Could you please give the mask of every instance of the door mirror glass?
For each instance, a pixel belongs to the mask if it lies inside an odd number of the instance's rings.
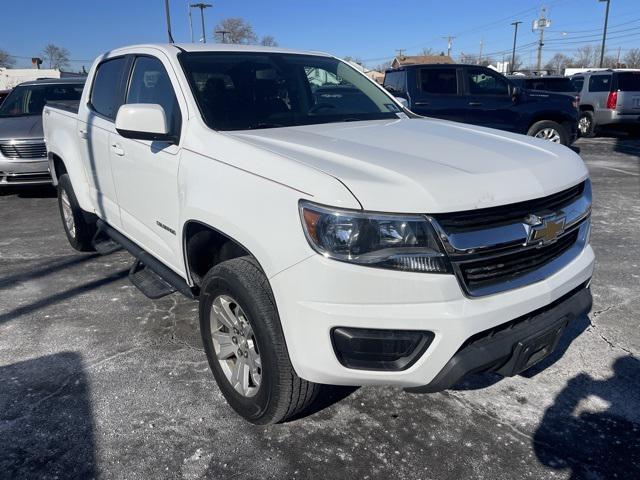
[[[174,139],[169,130],[166,115],[163,107],[157,104],[125,104],[120,107],[117,114],[115,124],[116,130],[122,137],[141,140],[162,141],[173,141]]]

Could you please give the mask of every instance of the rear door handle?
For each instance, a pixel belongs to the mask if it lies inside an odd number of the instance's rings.
[[[88,137],[88,135],[87,130],[86,130],[80,129],[82,130],[78,130],[78,133],[79,137],[83,139],[87,139]]]
[[[119,144],[115,143],[111,145],[112,149],[112,150],[115,154],[119,156],[123,156],[125,155],[125,151],[124,150]]]
[[[482,106],[482,103],[480,102],[469,102],[468,105],[471,106]]]

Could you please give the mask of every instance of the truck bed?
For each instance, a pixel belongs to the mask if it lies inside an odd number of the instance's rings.
[[[80,100],[63,100],[57,101],[47,102],[47,106],[63,110],[72,113],[77,114],[79,110]]]

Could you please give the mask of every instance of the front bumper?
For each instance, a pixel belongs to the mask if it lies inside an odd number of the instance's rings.
[[[14,159],[8,159],[0,156],[0,185],[4,186],[9,185],[26,185],[49,184],[52,182],[49,170],[49,166],[47,158],[42,158],[30,159],[26,158]]]
[[[421,387],[431,383],[457,353],[466,341],[475,335],[546,307],[591,279],[594,267],[594,253],[589,245],[564,268],[534,284],[493,295],[469,299],[464,295],[455,276],[401,272],[364,267],[338,262],[315,255],[277,274],[270,279],[292,363],[299,377],[313,382],[340,385],[371,385],[388,384],[406,387]],[[400,371],[387,371],[347,368],[337,358],[331,339],[331,330],[337,327],[376,329],[415,330],[433,332],[434,337],[428,348],[410,367]]]

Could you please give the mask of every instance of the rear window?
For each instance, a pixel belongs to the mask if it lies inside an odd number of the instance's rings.
[[[640,92],[640,72],[626,72],[618,74],[618,89],[621,91],[633,91]]]
[[[611,88],[611,75],[592,75],[589,80],[589,92],[609,92]]]
[[[424,93],[437,94],[457,94],[457,76],[455,68],[426,68],[420,70],[420,88]]]
[[[539,79],[531,79],[527,80],[527,88],[534,90],[554,92],[574,92],[578,90],[570,78],[541,78]]]
[[[578,92],[582,91],[582,90],[584,83],[584,77],[576,77],[571,80],[574,86],[575,91]]]

